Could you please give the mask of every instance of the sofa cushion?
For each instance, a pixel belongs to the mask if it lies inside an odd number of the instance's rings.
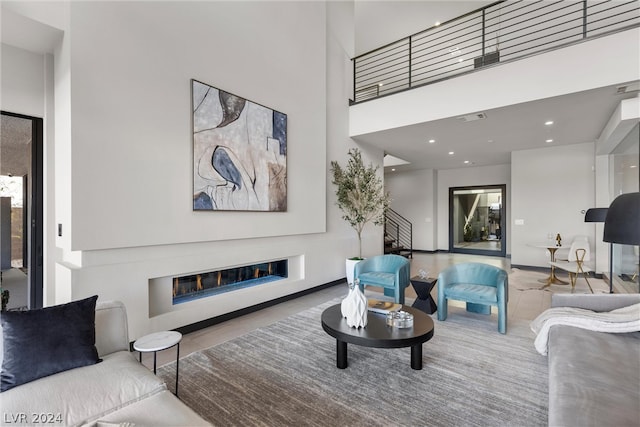
[[[211,425],[183,403],[167,389],[151,396],[133,403],[102,417],[95,422],[86,423],[86,427],[96,427],[119,426],[127,425],[127,422],[136,427],[145,426],[152,426],[156,427],[165,426],[187,426],[191,427]]]
[[[619,426],[638,425],[640,421],[638,407],[640,400],[640,332],[619,334],[598,332],[567,326],[556,325],[550,329],[549,340],[549,425],[558,426]]]
[[[103,362],[94,365],[73,369],[33,381],[2,393],[2,413],[14,414],[50,413],[57,417],[59,413],[63,421],[57,425],[77,425],[95,421],[116,410],[167,389],[164,382],[136,360],[132,353],[123,351],[105,356]]]
[[[46,376],[74,368],[95,364],[100,360],[95,345],[95,308],[97,296],[51,307],[26,311],[10,311],[2,313],[3,355],[0,388],[0,393],[12,388]]]

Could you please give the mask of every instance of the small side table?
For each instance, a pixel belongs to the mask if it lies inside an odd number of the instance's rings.
[[[427,278],[423,279],[418,276],[413,276],[410,280],[417,295],[417,297],[412,306],[413,307],[421,310],[429,314],[434,314],[437,310],[437,306],[430,293],[437,281],[437,278]]]
[[[142,362],[142,353],[147,352],[153,352],[153,371],[156,375],[157,352],[168,349],[174,346],[177,346],[176,364],[176,374],[175,395],[178,395],[179,356],[180,346],[180,342],[182,338],[182,333],[175,331],[163,331],[150,334],[142,337],[135,341],[133,345],[134,350],[138,351],[140,355],[140,362]]]

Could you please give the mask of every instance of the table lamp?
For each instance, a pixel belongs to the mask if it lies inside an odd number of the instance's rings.
[[[603,241],[611,243],[615,243],[629,245],[640,245],[640,192],[622,194],[615,198],[607,210],[606,217],[604,223],[604,232]],[[611,248],[610,253],[609,267],[610,271],[610,293],[613,293],[612,289],[613,277],[613,252]]]

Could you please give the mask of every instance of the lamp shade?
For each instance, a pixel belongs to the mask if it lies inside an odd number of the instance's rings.
[[[606,217],[608,208],[591,208],[586,211],[584,222],[605,222]]]
[[[605,220],[603,241],[613,243],[632,245],[640,245],[640,192],[631,193],[623,194],[614,199],[608,209]]]

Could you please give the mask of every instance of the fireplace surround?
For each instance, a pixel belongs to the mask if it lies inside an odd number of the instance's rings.
[[[172,300],[173,305],[191,301],[239,289],[256,286],[262,284],[288,278],[288,259],[274,261],[264,262],[200,273],[173,277]]]
[[[245,259],[246,262],[212,264],[206,261],[199,265],[193,265],[186,269],[167,265],[162,275],[148,278],[148,318],[156,318],[160,323],[158,327],[166,328],[173,323],[172,317],[175,312],[193,311],[192,322],[198,321],[200,316],[206,315],[211,317],[231,309],[236,310],[270,298],[268,295],[281,296],[283,288],[285,293],[290,293],[304,277],[304,269],[305,259],[304,255],[291,255],[268,259]],[[174,296],[186,294],[186,290],[196,291],[189,297],[183,296],[174,300]],[[235,281],[241,274],[244,281]],[[271,264],[271,274],[269,274],[269,264]],[[179,281],[176,289],[176,277]],[[218,287],[218,276],[221,280]],[[185,289],[180,288],[181,282]],[[276,268],[275,263],[281,263]],[[256,268],[258,273],[256,278]]]

